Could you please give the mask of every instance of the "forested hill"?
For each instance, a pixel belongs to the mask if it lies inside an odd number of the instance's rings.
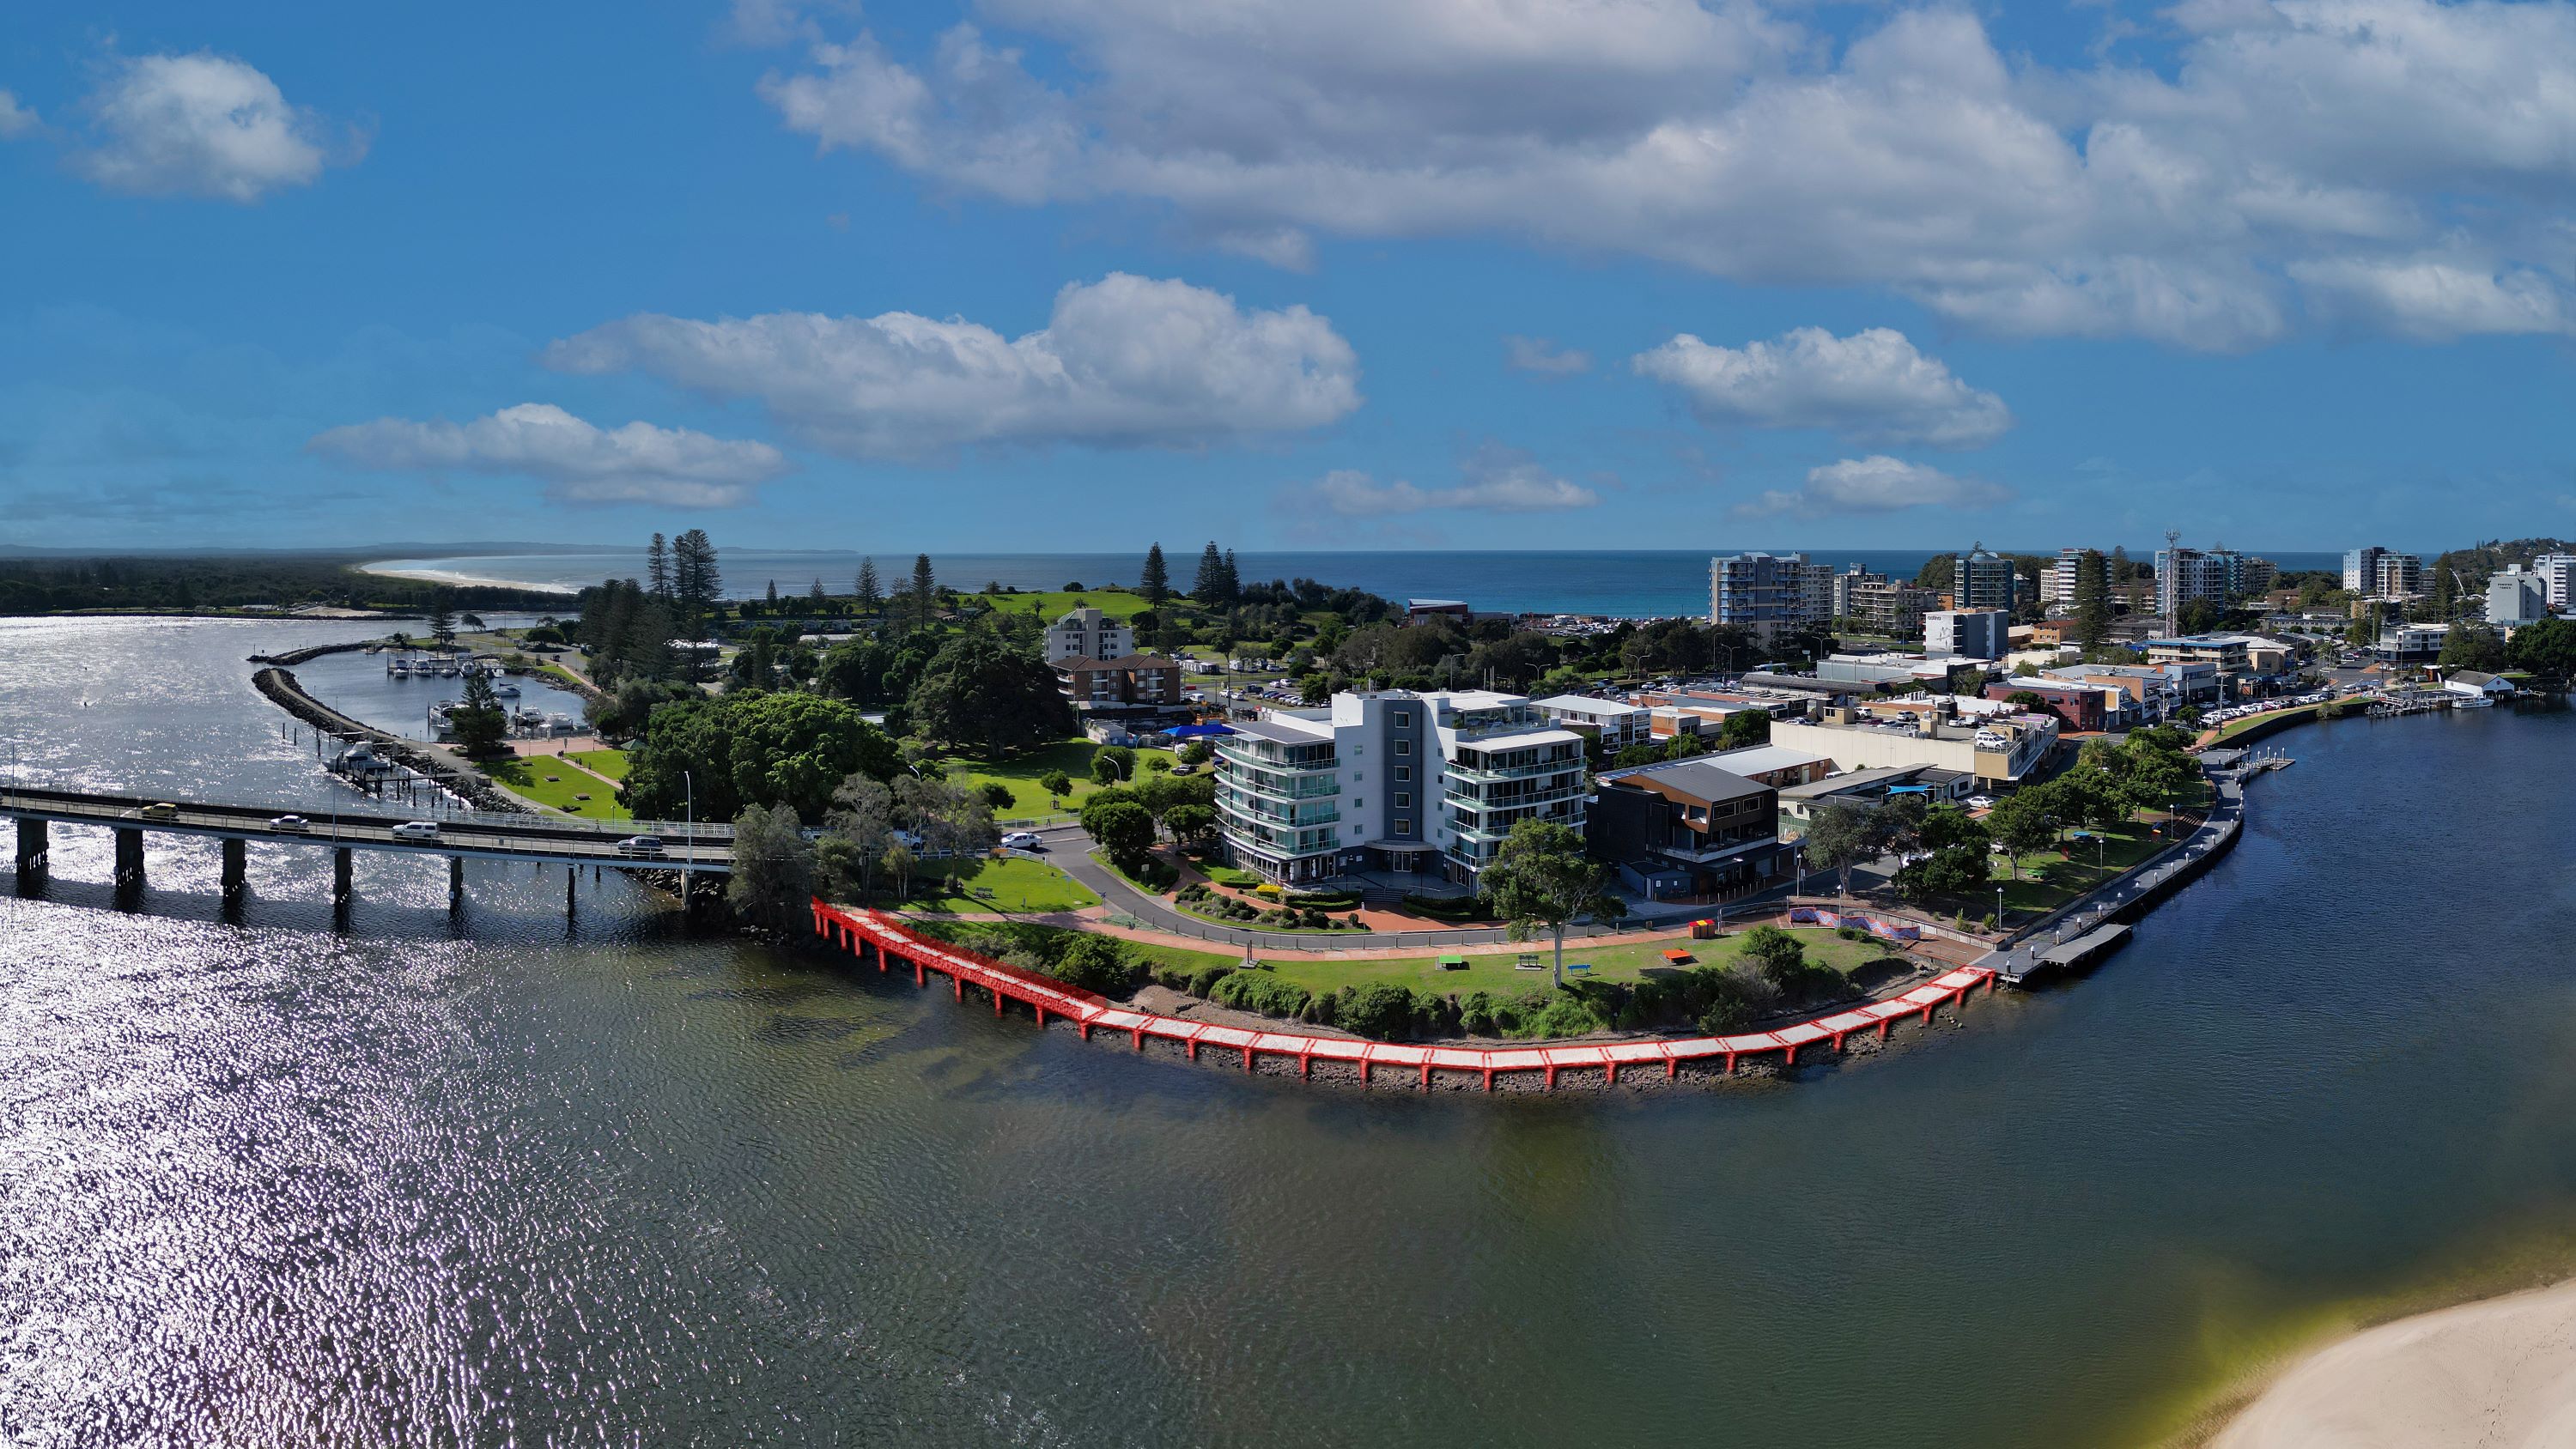
[[[266,605],[284,608],[307,604],[412,608],[443,600],[451,608],[565,609],[569,602],[560,594],[504,588],[460,587],[358,573],[359,556],[286,555],[203,556],[0,557],[0,614],[17,615],[96,610],[180,611]]]

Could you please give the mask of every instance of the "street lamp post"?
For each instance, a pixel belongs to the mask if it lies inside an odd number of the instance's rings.
[[[1999,884],[1996,888],[1997,901],[1996,922],[1998,931],[2002,929],[2004,918],[2004,887]]]

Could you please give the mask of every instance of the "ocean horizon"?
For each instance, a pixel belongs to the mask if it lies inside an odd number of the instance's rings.
[[[1704,617],[1708,610],[1708,550],[1556,551],[1246,551],[1237,552],[1238,573],[1247,582],[1312,578],[1329,586],[1360,589],[1393,599],[1434,598],[1461,600],[1480,613],[1567,613],[1629,618]],[[644,551],[626,553],[546,553],[393,559],[368,563],[368,571],[466,584],[491,584],[571,592],[613,578],[637,578],[644,572]],[[990,583],[1026,591],[1135,585],[1144,558],[1141,553],[932,553],[934,572],[945,586],[973,592]],[[862,557],[874,557],[881,582],[889,585],[909,575],[913,553],[863,554],[846,550],[791,551],[744,549],[719,552],[725,592],[736,597],[761,594],[773,583],[782,594],[804,592],[819,580],[829,594],[848,594]],[[1941,550],[1772,548],[1766,552],[1803,553],[1820,562],[1910,577]],[[2339,551],[2265,554],[2285,571],[2341,568]],[[1166,552],[1175,587],[1186,588],[1197,566],[1197,552]]]

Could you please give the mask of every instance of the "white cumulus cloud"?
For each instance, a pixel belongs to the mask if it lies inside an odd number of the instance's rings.
[[[730,507],[749,501],[752,488],[787,471],[788,463],[777,449],[763,442],[720,439],[691,430],[662,428],[639,421],[606,431],[554,405],[527,402],[463,424],[440,420],[425,422],[389,418],[332,429],[311,439],[310,448],[374,469],[415,471],[460,470],[541,478],[559,500],[589,503],[642,503],[682,507]]]
[[[1280,502],[1289,509],[1299,508],[1309,495],[1333,513],[1344,518],[1376,518],[1438,510],[1514,513],[1562,511],[1596,506],[1600,500],[1596,491],[1555,475],[1527,455],[1516,450],[1488,446],[1463,462],[1461,481],[1450,487],[1424,488],[1403,479],[1381,484],[1365,472],[1335,469],[1318,482],[1288,490]]]
[[[332,161],[353,159],[360,148],[353,139],[335,156],[328,126],[315,112],[289,104],[273,79],[240,60],[207,52],[143,56],[119,60],[113,74],[86,102],[93,132],[91,143],[71,153],[77,171],[108,189],[148,195],[194,195],[248,203],[277,188],[310,184]]]
[[[1098,283],[1068,285],[1057,294],[1048,327],[1012,339],[978,323],[892,312],[866,318],[788,312],[703,322],[645,313],[552,344],[544,358],[551,367],[580,374],[636,369],[714,397],[756,397],[781,421],[821,447],[858,457],[912,457],[971,444],[1079,443],[1107,447],[1202,445],[1232,438],[1321,427],[1359,407],[1357,355],[1326,319],[1301,306],[1248,311],[1223,294],[1184,283],[1113,273]]]
[[[1998,484],[1953,476],[1931,467],[1884,455],[1843,460],[1810,469],[1802,486],[1793,491],[1772,491],[1735,511],[1744,516],[1786,515],[1817,517],[1845,514],[1888,513],[1921,506],[1940,506],[1955,509],[1987,509],[2012,500],[2012,491]]]
[[[2355,320],[2348,289],[2306,280],[2347,266],[2391,267],[2459,236],[2501,277],[2564,294],[2572,284],[2563,217],[2576,183],[2576,4],[2557,0],[2187,0],[2164,13],[2169,54],[2153,69],[2102,57],[2064,67],[2005,57],[1971,6],[1864,11],[1857,34],[1838,34],[1802,5],[1688,0],[1232,0],[1218,12],[1156,0],[981,0],[978,26],[957,25],[915,54],[866,33],[807,43],[804,59],[762,82],[784,124],[823,147],[873,153],[944,188],[1026,205],[1127,198],[1172,213],[1186,237],[1311,266],[1312,238],[1498,234],[1578,251],[1652,257],[1754,285],[1882,286],[1965,323],[2009,335],[2136,335],[2203,350],[2258,347],[2298,328],[2313,308]],[[2425,338],[2530,327],[2529,305],[2460,305],[2452,292],[2387,287],[2373,324]]]
[[[1922,354],[1902,333],[1886,328],[1869,328],[1844,339],[1817,327],[1796,328],[1775,341],[1753,341],[1738,349],[1709,344],[1687,333],[1631,360],[1636,373],[1677,387],[1703,421],[1767,428],[1821,428],[1839,431],[1865,442],[1919,443],[1947,447],[1975,447],[1991,442],[2012,426],[2011,414],[1997,394],[1969,387],[1937,359]]]
[[[34,129],[40,122],[33,109],[24,105],[8,90],[0,89],[0,140],[10,139]]]
[[[1567,348],[1561,349],[1547,339],[1514,335],[1505,337],[1506,363],[1511,369],[1545,375],[1570,375],[1588,371],[1593,363],[1589,352]]]

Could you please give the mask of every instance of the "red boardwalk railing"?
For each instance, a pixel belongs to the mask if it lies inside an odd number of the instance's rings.
[[[1960,1002],[1980,983],[1992,990],[1997,976],[1990,968],[1964,965],[1901,995],[1767,1032],[1602,1044],[1489,1049],[1417,1046],[1214,1025],[1121,1007],[1097,995],[913,931],[895,917],[868,910],[850,911],[813,901],[814,931],[855,954],[863,944],[875,947],[881,972],[899,960],[910,966],[919,985],[932,970],[949,977],[960,1001],[969,984],[990,992],[998,1015],[1007,1000],[1029,1005],[1043,1028],[1049,1015],[1064,1018],[1087,1038],[1094,1028],[1127,1032],[1140,1052],[1149,1037],[1178,1042],[1193,1061],[1203,1046],[1239,1053],[1244,1070],[1252,1071],[1259,1056],[1296,1060],[1303,1076],[1316,1059],[1358,1066],[1364,1086],[1381,1067],[1412,1071],[1425,1089],[1441,1070],[1476,1077],[1490,1091],[1497,1073],[1538,1072],[1550,1090],[1563,1070],[1597,1070],[1614,1085],[1622,1068],[1661,1065],[1668,1079],[1686,1062],[1720,1060],[1731,1075],[1739,1059],[1779,1053],[1784,1065],[1794,1065],[1800,1050],[1822,1041],[1839,1053],[1848,1035],[1873,1028],[1883,1041],[1896,1020],[1919,1017],[1926,1026],[1940,1007]]]

